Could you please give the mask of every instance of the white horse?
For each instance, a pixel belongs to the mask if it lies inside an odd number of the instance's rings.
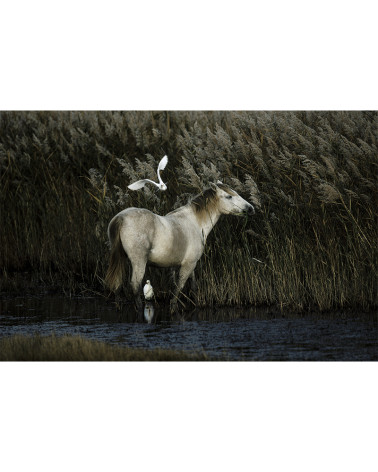
[[[189,276],[194,276],[194,270],[198,261],[203,253],[206,240],[210,232],[222,214],[231,214],[235,215],[254,214],[254,207],[226,185],[218,181],[203,192],[192,199],[188,204],[173,211],[164,216],[159,216],[148,210],[133,207],[123,210],[112,219],[108,227],[108,235],[111,246],[110,264],[104,281],[110,290],[117,293],[122,286],[126,260],[128,256],[132,266],[131,286],[135,297],[137,306],[141,307],[140,291],[147,264],[163,267],[180,267],[179,276],[171,303],[171,311],[176,310],[178,297]]]

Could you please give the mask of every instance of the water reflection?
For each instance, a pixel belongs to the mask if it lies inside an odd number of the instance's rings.
[[[148,301],[138,313],[131,303],[125,303],[120,307],[110,300],[98,297],[88,298],[70,298],[48,296],[35,298],[0,299],[0,336],[47,334],[54,333],[59,336],[65,334],[78,335],[114,344],[120,344],[148,349],[156,348],[206,352],[210,356],[221,356],[234,360],[378,360],[378,326],[376,313],[281,313],[269,308],[264,309],[253,307],[196,309],[179,315],[171,315],[168,306]]]
[[[152,321],[154,314],[154,307],[152,303],[147,301],[145,304],[144,311],[144,317],[148,324],[149,322],[149,325]]]

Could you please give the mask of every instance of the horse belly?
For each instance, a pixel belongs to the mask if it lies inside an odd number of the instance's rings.
[[[166,267],[179,266],[182,262],[185,257],[185,252],[176,247],[168,247],[163,244],[155,244],[150,250],[148,257],[148,261],[152,264],[161,267]]]
[[[148,259],[150,263],[163,267],[169,267],[181,265],[191,251],[191,245],[187,234],[178,227],[174,228],[163,225],[165,226],[158,227],[155,236],[153,243],[149,252]]]

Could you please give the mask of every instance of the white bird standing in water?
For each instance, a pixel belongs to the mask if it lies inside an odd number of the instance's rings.
[[[147,279],[146,284],[143,289],[144,296],[146,300],[149,300],[153,298],[154,294],[153,289],[151,285],[149,279],[148,281]]]
[[[147,183],[151,183],[158,187],[160,191],[165,191],[167,188],[166,184],[163,182],[160,176],[160,170],[164,170],[168,162],[168,158],[166,154],[161,160],[159,163],[158,167],[157,172],[159,183],[157,183],[149,179],[143,179],[129,185],[128,188],[132,190],[137,190],[143,187]]]

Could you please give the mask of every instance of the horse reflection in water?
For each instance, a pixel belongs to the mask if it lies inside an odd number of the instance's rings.
[[[147,302],[145,303],[144,312],[144,317],[147,322],[148,323],[150,324],[151,323],[154,316],[154,307],[152,303],[151,302]]]
[[[206,240],[210,232],[222,214],[241,215],[254,214],[254,207],[228,186],[218,181],[191,200],[188,204],[173,211],[164,216],[157,215],[146,209],[130,208],[123,210],[112,219],[108,227],[108,234],[111,246],[110,262],[105,281],[110,290],[117,294],[122,286],[126,261],[128,256],[132,266],[131,286],[139,309],[142,305],[140,295],[142,282],[147,264],[163,267],[179,267],[179,275],[171,302],[171,312],[176,311],[178,297],[188,278],[192,277],[194,283],[194,270],[198,261],[203,253]]]

